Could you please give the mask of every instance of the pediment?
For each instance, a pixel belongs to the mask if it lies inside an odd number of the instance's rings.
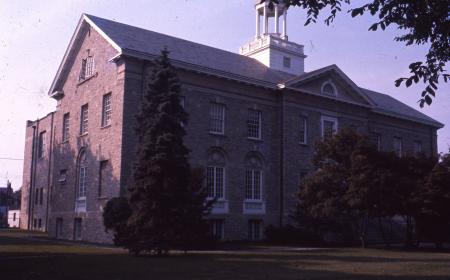
[[[310,72],[286,82],[285,86],[289,88],[330,98],[334,98],[342,101],[366,105],[368,106],[373,105],[371,101],[360,89],[353,81],[351,81],[335,64],[327,67]]]

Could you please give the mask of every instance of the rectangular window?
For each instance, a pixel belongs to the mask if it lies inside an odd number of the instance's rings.
[[[414,154],[417,155],[421,154],[423,151],[422,142],[420,141],[414,141]]]
[[[107,181],[106,183],[106,181],[109,176],[111,176],[111,174],[107,174],[108,164],[108,160],[102,160],[104,161],[100,161],[99,181],[98,197],[102,197],[104,194],[105,189]]]
[[[257,240],[261,240],[261,221],[259,220],[249,220],[248,223],[248,239],[256,241]]]
[[[224,130],[225,110],[225,105],[216,103],[211,103],[210,108],[210,114],[209,129],[210,133],[223,134],[224,134]]]
[[[80,75],[79,80],[84,80],[88,78],[94,74],[94,60],[93,56],[88,56],[87,58],[82,60]]]
[[[40,217],[38,220],[38,228],[41,229],[42,227],[42,221]]]
[[[38,142],[39,140],[38,147],[38,156],[39,158],[43,158],[45,154],[46,148],[46,132],[44,131],[39,134],[39,137]]]
[[[37,226],[37,220],[35,217],[33,220],[33,228],[36,228]]]
[[[62,236],[63,220],[62,218],[56,218],[56,238],[61,238]]]
[[[326,117],[322,117],[321,121],[322,123],[322,136],[323,140],[325,140],[331,138],[337,131],[337,127],[338,123],[336,118]]]
[[[403,153],[403,149],[402,138],[398,137],[394,137],[393,142],[394,140],[393,146],[394,144],[394,150],[395,154],[399,157],[401,157]]]
[[[287,57],[283,57],[283,66],[286,68],[291,68],[291,58]]]
[[[102,128],[111,124],[111,118],[112,114],[111,103],[111,93],[109,93],[103,96],[102,111]]]
[[[35,190],[35,205],[38,205],[39,199],[39,190],[37,187]]]
[[[261,139],[261,112],[256,110],[250,109],[248,111],[248,119],[247,123],[248,131],[248,138],[255,139]]]
[[[303,116],[300,116],[299,125],[299,143],[302,144],[307,144],[307,118]]]
[[[261,182],[262,180],[262,175],[261,171],[257,170],[246,170],[245,184],[246,188],[246,192],[245,199],[248,200],[261,200],[262,186]]]
[[[78,198],[84,198],[86,197],[87,185],[87,167],[85,166],[80,166],[79,173],[79,179]]]
[[[370,133],[370,143],[378,150],[376,151],[381,151],[381,135],[378,133]]]
[[[40,193],[39,204],[42,205],[43,203],[43,188],[40,188]]]
[[[210,231],[214,239],[219,240],[223,240],[224,238],[224,220],[220,219],[216,219],[214,220],[210,220]]]
[[[88,112],[89,112],[88,108],[88,104],[86,104],[81,107],[80,125],[80,135],[86,134],[88,131]]]
[[[209,166],[207,168],[206,185],[207,183],[208,198],[214,198],[223,199],[224,197],[224,168],[222,167]]]
[[[16,219],[16,213],[13,213],[13,221],[17,220]]]
[[[70,122],[70,113],[67,113],[63,115],[63,121],[62,136],[62,140],[63,142],[68,141],[68,140],[70,136],[69,126]]]
[[[73,239],[77,241],[81,240],[82,238],[82,234],[81,236],[82,230],[82,222],[81,218],[75,218],[74,221],[74,230]]]

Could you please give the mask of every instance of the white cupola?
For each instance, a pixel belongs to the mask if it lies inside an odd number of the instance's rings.
[[[304,60],[306,57],[303,51],[303,45],[301,45],[288,41],[287,28],[287,9],[286,5],[273,3],[272,10],[268,1],[255,0],[256,20],[256,34],[253,41],[244,45],[240,49],[240,54],[253,58],[259,61],[270,68],[282,71],[296,75],[300,75],[304,73]],[[282,30],[280,34],[280,17],[282,20]],[[268,22],[273,21],[273,29],[271,29]]]

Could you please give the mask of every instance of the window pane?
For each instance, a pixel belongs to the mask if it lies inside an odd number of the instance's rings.
[[[323,123],[323,135],[324,139],[327,139],[332,137],[334,133],[335,129],[335,123],[332,121],[324,120]]]
[[[261,113],[262,112],[250,109],[248,111],[248,123],[247,121],[248,127],[248,136],[249,138],[253,138],[260,139],[260,131],[261,117]]]
[[[88,104],[86,104],[81,107],[80,130],[80,134],[84,134],[88,132]]]
[[[302,144],[306,144],[307,138],[307,121],[306,117],[300,117],[299,134],[299,142]]]
[[[210,127],[209,125],[210,132],[223,134],[224,132],[224,123],[225,107],[223,104],[211,103],[210,112]]]
[[[103,96],[102,116],[102,126],[107,126],[111,124],[111,111],[112,113],[111,104],[111,94],[107,94]]]
[[[261,199],[261,172],[257,170],[254,170],[253,173],[254,177],[253,184],[254,194],[253,199],[257,200]]]
[[[210,198],[214,198],[215,195],[214,190],[214,167],[207,167],[207,173],[206,180],[208,197]]]
[[[216,190],[215,188],[217,198],[223,198],[224,196],[223,185],[224,187],[224,169],[220,167],[216,167]]]
[[[246,170],[245,185],[246,189],[246,193],[245,198],[248,199],[252,199],[253,195],[253,180],[252,171],[250,170]]]
[[[63,127],[62,132],[63,136],[62,137],[62,141],[67,141],[69,139],[70,135],[69,127],[70,121],[70,115],[69,113],[65,113],[63,117]]]

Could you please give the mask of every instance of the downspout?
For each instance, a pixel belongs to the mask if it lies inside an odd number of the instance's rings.
[[[280,130],[281,128],[280,135],[280,183],[279,181],[280,187],[280,204],[279,223],[280,229],[283,225],[284,207],[284,98],[283,89],[279,92],[281,93],[280,98]]]
[[[51,174],[52,168],[52,158],[54,131],[53,127],[54,121],[54,115],[55,113],[53,111],[51,119],[50,138],[50,143],[49,147],[50,147],[49,151],[48,170],[48,175],[47,182],[48,180],[47,193],[46,209],[45,226],[45,231],[48,232],[48,224],[49,204],[50,197],[52,182],[52,178]]]
[[[32,196],[33,192],[32,193],[33,185],[33,175],[34,167],[33,169],[34,163],[34,153],[35,147],[36,129],[36,125],[32,125],[33,130],[32,141],[31,146],[32,144],[31,151],[31,155],[30,174],[29,195],[28,204],[28,214],[27,229],[30,230],[31,226],[31,214],[32,214],[31,210],[33,198]]]

